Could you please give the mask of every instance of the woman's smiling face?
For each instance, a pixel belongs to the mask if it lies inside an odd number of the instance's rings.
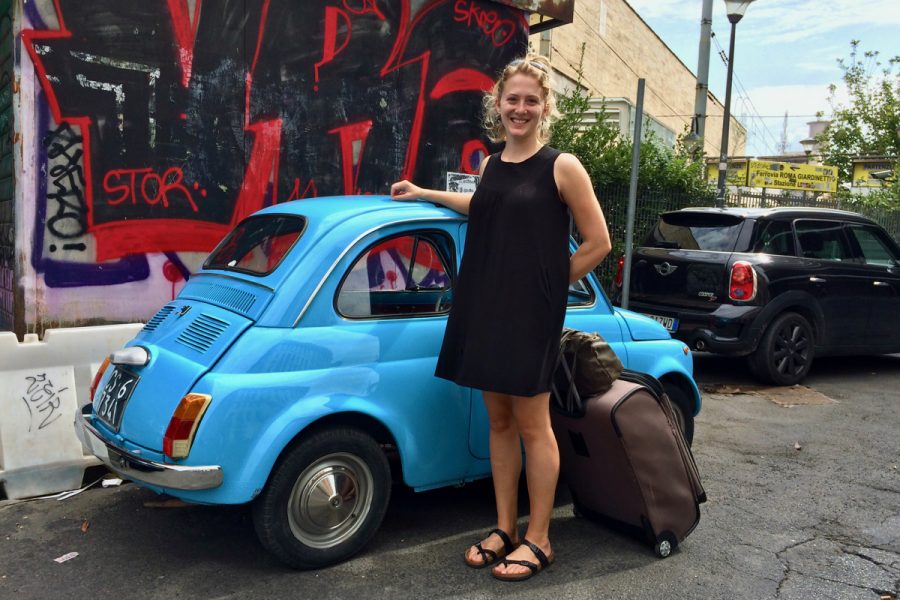
[[[502,124],[508,138],[526,139],[532,136],[536,136],[542,119],[547,111],[547,106],[543,97],[543,91],[538,81],[532,76],[518,72],[505,82],[498,106]]]

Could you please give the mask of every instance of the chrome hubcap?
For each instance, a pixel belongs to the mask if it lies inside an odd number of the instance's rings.
[[[354,534],[363,523],[371,508],[373,495],[373,477],[367,465],[356,456],[344,453],[336,453],[321,458],[304,470],[294,485],[287,507],[289,523],[294,536],[305,545],[318,548],[328,548],[340,544]]]

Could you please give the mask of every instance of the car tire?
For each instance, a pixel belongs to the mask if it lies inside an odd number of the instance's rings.
[[[387,457],[374,439],[358,429],[341,427],[321,430],[303,439],[289,450],[277,464],[264,490],[254,502],[252,509],[254,527],[263,546],[284,563],[299,569],[318,568],[345,560],[359,552],[374,535],[385,516],[391,489],[391,473]]]
[[[693,405],[687,393],[681,387],[669,382],[663,382],[663,388],[668,397],[676,423],[681,430],[684,437],[689,447],[692,445],[694,430]]]
[[[794,385],[803,380],[809,372],[814,356],[814,331],[808,320],[801,315],[793,312],[788,312],[780,315],[771,323],[764,333],[756,350],[748,359],[750,370],[757,378],[766,383],[782,386]]]

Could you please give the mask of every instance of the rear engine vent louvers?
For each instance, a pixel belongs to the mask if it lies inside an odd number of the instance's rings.
[[[192,295],[207,301],[214,302],[245,315],[252,307],[256,300],[256,296],[251,293],[216,284],[201,284],[197,283],[192,290]]]
[[[151,332],[155,330],[175,308],[173,305],[166,305],[159,310],[146,324],[141,331]]]
[[[220,319],[203,314],[194,321],[178,336],[176,341],[199,352],[204,352],[210,348],[215,342],[218,337],[229,327],[229,323]]]

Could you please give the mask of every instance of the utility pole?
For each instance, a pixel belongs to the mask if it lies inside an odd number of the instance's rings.
[[[778,153],[783,156],[786,152],[788,144],[787,134],[788,124],[788,113],[786,110],[784,117],[780,141],[778,148]]]
[[[713,0],[703,0],[698,58],[697,78],[694,115],[692,121],[691,133],[695,134],[702,139],[705,134],[705,123],[708,88],[708,80]]]

